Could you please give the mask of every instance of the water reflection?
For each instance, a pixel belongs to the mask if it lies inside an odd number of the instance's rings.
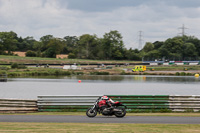
[[[159,82],[166,83],[175,83],[173,82],[180,83],[199,83],[200,79],[200,78],[196,78],[192,76],[154,76],[138,75],[125,75],[127,76],[118,75],[102,76],[85,75],[81,76],[78,76],[75,78],[83,80],[97,81],[112,82],[143,82],[152,82],[161,83]]]
[[[84,82],[90,83],[99,82],[107,83],[112,82],[113,82],[138,83],[144,82],[148,83],[200,83],[200,78],[196,78],[192,76],[156,76],[138,75],[80,75],[76,76],[50,76],[45,77],[25,78],[11,78],[7,80],[10,81],[21,82],[19,81],[28,82],[50,82],[77,82],[78,80],[82,80],[84,84]]]
[[[99,75],[101,76],[87,75],[81,75],[77,76],[48,77],[16,78],[11,78],[7,80],[9,81],[4,83],[0,82],[0,98],[8,98],[31,99],[37,99],[37,96],[42,95],[105,95],[103,94],[112,95],[200,95],[200,89],[199,84],[200,78],[196,78],[192,76],[187,76],[183,77],[179,76],[156,76],[134,75],[109,75],[105,76]],[[82,82],[78,84],[78,80],[82,80]]]

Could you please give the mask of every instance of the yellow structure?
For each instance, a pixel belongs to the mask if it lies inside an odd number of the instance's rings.
[[[132,69],[132,72],[138,72],[136,71],[141,72],[147,71],[146,70],[146,66],[141,65],[139,66],[140,65],[136,66]]]
[[[195,77],[199,77],[199,74],[195,74]]]

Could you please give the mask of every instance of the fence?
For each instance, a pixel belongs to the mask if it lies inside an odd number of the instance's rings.
[[[185,96],[181,96],[175,95],[174,96],[170,96],[169,99],[169,109],[171,109],[173,111],[178,111],[176,112],[182,111],[186,111],[191,112],[189,111],[199,112],[200,110],[200,95]]]
[[[132,112],[184,112],[182,111],[191,112],[200,112],[200,95],[185,96],[173,95],[108,95],[109,97],[115,101],[119,101],[124,103],[127,107],[127,111]],[[45,112],[52,111],[50,112],[81,111],[85,111],[94,104],[95,100],[100,96],[38,96],[38,100],[29,100],[7,99],[0,99],[0,112],[34,112],[38,111]]]
[[[115,101],[119,101],[124,103],[127,107],[129,112],[168,112],[173,111],[177,112],[181,111],[196,111],[194,112],[200,111],[200,96],[179,96],[173,95],[175,96],[163,95],[108,95],[109,97]],[[95,101],[99,96],[38,96],[38,111],[86,111],[87,109],[88,108],[92,106]]]
[[[162,62],[162,63],[153,62],[149,62],[149,65],[157,66],[158,65],[166,65],[164,66],[173,65],[200,65],[200,62],[176,62],[166,63]]]
[[[169,96],[167,95],[109,95],[109,97],[115,101],[119,101],[124,103],[127,107],[129,112],[153,112],[168,111],[169,107]]]
[[[38,111],[86,111],[86,109],[92,106],[95,101],[99,96],[38,96],[38,104],[37,102],[38,107]]]
[[[11,99],[0,99],[0,112],[6,113],[19,112],[23,112],[21,113],[28,112],[36,112],[38,110],[37,105],[37,100],[27,100]]]
[[[143,61],[200,61],[200,57],[161,57],[163,58],[155,57],[143,57]]]

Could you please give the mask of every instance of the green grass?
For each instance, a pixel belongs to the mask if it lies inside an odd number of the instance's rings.
[[[192,76],[196,73],[200,73],[199,72],[191,71],[178,72],[174,71],[155,71],[149,72],[151,71],[139,72],[126,72],[122,69],[116,68],[111,69],[93,70],[66,70],[62,69],[46,68],[33,68],[29,67],[24,69],[12,69],[8,67],[6,68],[0,69],[0,74],[3,73],[7,73],[8,77],[25,77],[42,76],[56,76],[79,75],[117,75],[169,75],[186,76]]]
[[[26,69],[10,69],[6,71],[6,72],[9,78],[10,77],[16,77],[25,76],[23,77],[30,76],[47,76],[56,75],[54,76],[63,75],[71,75],[72,73],[72,71],[68,71],[61,69],[44,68],[43,68],[30,68]],[[2,72],[4,72],[0,70],[0,74]],[[76,74],[75,71],[74,74]],[[5,70],[4,71],[5,73]]]
[[[87,64],[90,63],[125,63],[142,62],[140,61],[135,61],[119,60],[97,60],[81,59],[63,59],[49,58],[33,57],[26,57],[12,56],[4,55],[0,55],[0,63],[9,63],[13,62],[14,64],[14,62],[21,63],[37,63],[50,64],[69,63],[78,63],[76,64],[83,63]]]
[[[24,132],[35,133],[42,133],[46,132],[51,133],[86,133],[90,132],[95,133],[100,133],[104,132],[109,133],[121,133],[119,132],[128,133],[187,133],[191,132],[196,133],[200,132],[200,124],[128,124],[100,123],[99,124],[95,123],[29,123],[13,122],[15,123],[7,122],[1,122],[0,125],[0,132],[3,133],[20,133]],[[195,117],[200,116],[200,113],[127,113],[127,116],[191,116]],[[38,113],[28,113],[25,115],[85,115],[85,112],[40,112]],[[1,115],[17,115],[15,114],[0,114]],[[25,114],[20,114],[23,115]]]
[[[127,113],[127,116],[173,116],[188,117],[200,117],[200,113]],[[84,116],[86,115],[85,112],[36,112],[34,113],[0,113],[0,115],[80,115]]]
[[[198,124],[192,124],[194,125],[188,124],[126,124],[98,123],[48,123],[14,123],[2,122],[4,123],[0,123],[0,132],[3,133],[23,133],[21,132],[28,133],[42,133],[46,132],[51,133],[89,133],[87,132],[96,133],[103,133],[101,132],[108,133],[158,133],[190,133],[188,132],[196,133],[200,132],[200,125]]]
[[[187,68],[189,70],[187,71],[192,70],[200,70],[200,66],[199,65],[193,66],[185,65],[181,66],[177,66],[173,65],[171,66],[159,66],[151,67],[147,67],[147,70],[151,70],[153,67],[155,70],[156,71],[182,71],[185,69],[183,68]],[[185,72],[187,72],[186,70]]]
[[[11,69],[11,66],[6,66],[0,65],[0,73],[5,73],[5,71],[8,75],[8,77],[19,77],[26,76],[24,77],[31,76],[40,76],[61,75],[75,75],[79,74],[94,75],[170,75],[191,76],[199,72],[191,71],[189,70],[195,70],[199,71],[200,69],[200,65],[196,66],[187,66],[189,65],[181,66],[172,65],[168,66],[157,66],[151,67],[153,66],[147,66],[147,71],[139,73],[137,72],[134,73],[129,71],[129,72],[124,71],[123,69],[131,69],[135,66],[129,66],[113,67],[112,69],[96,70],[80,70],[70,71],[59,69],[59,70],[48,68],[38,68],[28,67],[25,69]],[[16,62],[20,64],[28,63],[39,64],[51,64],[72,63],[77,63],[77,64],[81,63],[85,64],[100,63],[134,63],[134,61],[127,61],[107,60],[95,60],[75,59],[62,59],[50,58],[30,57],[24,57],[14,56],[0,55],[0,64],[3,63],[12,63]],[[183,71],[186,66],[188,70],[189,71],[179,72],[176,73],[176,71]],[[154,67],[155,71],[148,71]]]

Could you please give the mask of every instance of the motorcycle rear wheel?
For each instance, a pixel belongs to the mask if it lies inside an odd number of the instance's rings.
[[[126,114],[126,110],[124,108],[118,107],[116,108],[121,111],[114,112],[114,115],[119,118],[121,118],[125,116]]]
[[[92,108],[90,108],[86,111],[86,115],[89,117],[94,117],[98,114],[97,113],[96,109],[92,110]]]

